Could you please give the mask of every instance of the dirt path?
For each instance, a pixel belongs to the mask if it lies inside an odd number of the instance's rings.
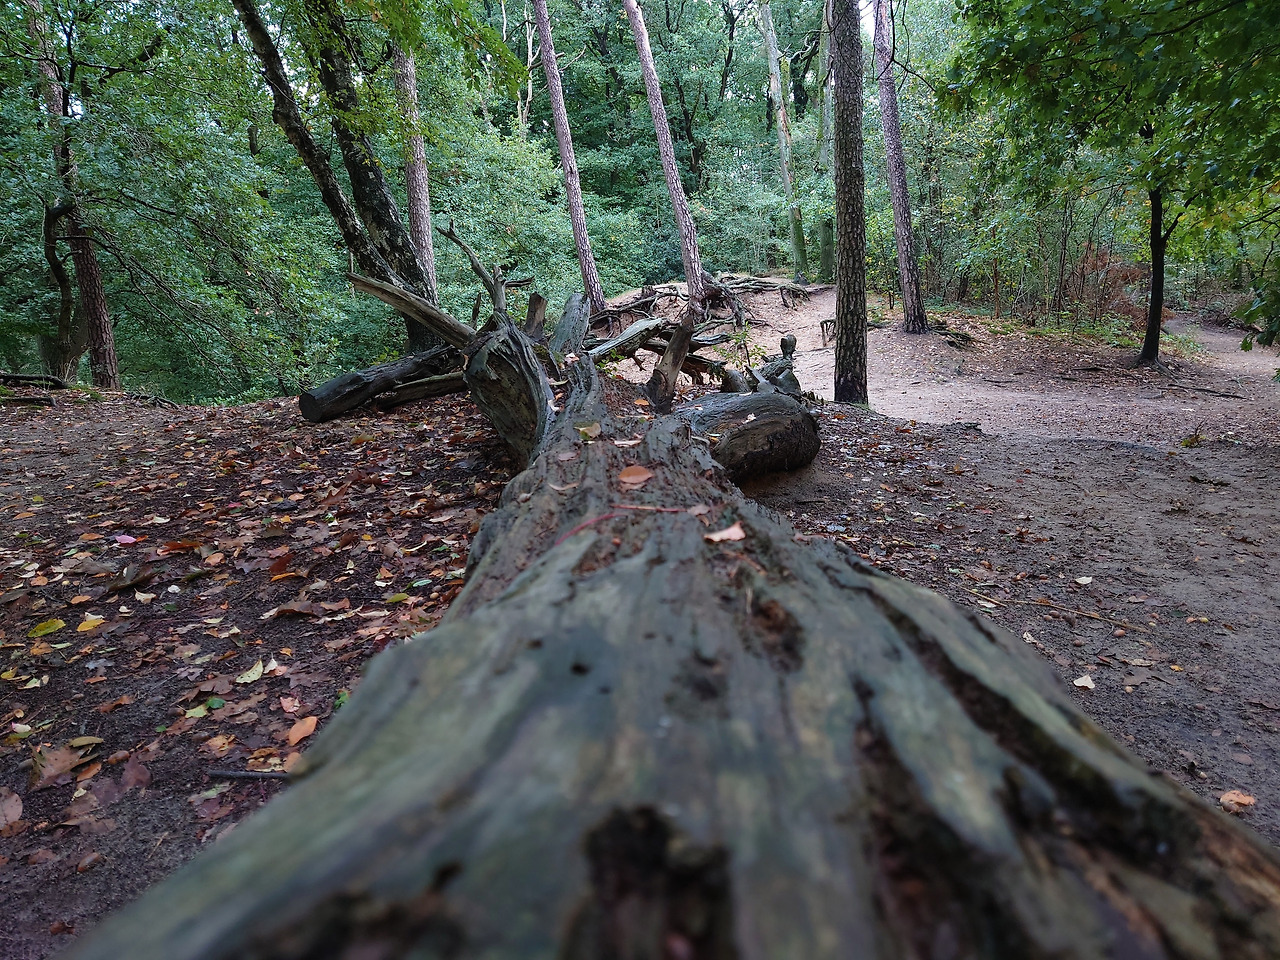
[[[1129,370],[1133,351],[1046,343],[1030,336],[992,337],[979,322],[950,321],[978,338],[972,350],[958,350],[935,336],[919,339],[886,328],[870,332],[870,387],[875,414],[832,404],[823,410],[824,445],[816,463],[801,474],[758,485],[751,492],[811,534],[846,538],[871,562],[981,610],[1036,647],[1069,685],[1086,711],[1152,765],[1213,801],[1229,790],[1241,790],[1257,799],[1241,816],[1274,842],[1280,842],[1280,518],[1275,485],[1280,475],[1280,385],[1272,379],[1280,362],[1275,351],[1241,352],[1238,335],[1222,330],[1189,328],[1204,350],[1190,359],[1171,359],[1169,373]],[[794,311],[769,312],[775,332],[790,322],[800,341],[799,375],[806,388],[830,392],[832,357],[815,327],[834,307],[820,295]]]

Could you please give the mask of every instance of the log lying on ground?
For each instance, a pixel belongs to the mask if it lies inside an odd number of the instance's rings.
[[[296,771],[297,783],[184,869],[71,946],[73,960],[275,960],[328,957],[769,960],[777,958],[1259,958],[1280,956],[1280,858],[1247,830],[1146,768],[1078,712],[1059,681],[1014,638],[934,594],[874,572],[829,542],[801,543],[791,527],[743,499],[677,415],[637,424],[604,409],[590,362],[567,363],[562,412],[548,410],[540,440],[473,543],[467,584],[439,628],[378,656],[351,702],[331,720]],[[511,403],[546,404],[545,381],[531,385],[519,332],[507,321],[484,371],[505,380]]]
[[[458,365],[460,359],[456,350],[446,347],[404,357],[370,368],[345,374],[303,392],[299,397],[299,409],[305,419],[314,423],[325,422],[357,408],[376,396],[425,378],[441,375]]]
[[[745,394],[729,393],[710,394],[682,408],[679,413],[689,422],[694,434],[708,437],[713,458],[725,468],[732,480],[739,482],[773,473],[797,470],[812,462],[820,448],[817,419],[801,404],[786,394],[774,392]]]
[[[0,383],[12,385],[21,385],[40,386],[49,389],[68,389],[68,384],[61,378],[47,374],[25,374],[0,371]]]
[[[450,373],[420,379],[408,382],[375,396],[373,400],[373,406],[380,411],[390,410],[411,402],[465,391],[467,388],[463,371],[455,371]]]

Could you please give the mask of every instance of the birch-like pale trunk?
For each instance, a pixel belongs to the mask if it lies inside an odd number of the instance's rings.
[[[534,12],[541,51],[540,55],[545,73],[554,126],[565,183],[568,209],[585,291],[593,315],[605,310],[605,299],[592,249],[588,231],[578,169],[567,114],[546,0],[534,0]]]
[[[696,230],[678,168],[669,124],[643,14],[635,0],[622,0],[634,36],[664,173],[681,240],[682,259],[688,290],[688,308],[666,351],[656,367],[649,382],[650,397],[657,412],[667,412],[671,408],[680,369],[691,342],[695,324],[704,314],[705,289]]]
[[[877,83],[886,153],[887,176],[893,213],[900,281],[903,298],[904,320],[903,331],[909,333],[928,333],[928,324],[922,297],[919,266],[911,220],[910,201],[897,94],[893,71],[893,12],[891,0],[873,0],[875,7],[875,26],[874,43]]]
[[[419,110],[415,59],[395,43],[392,47],[397,92],[401,102],[409,132],[406,141],[405,173],[410,237],[417,251],[427,282],[427,298],[433,303],[438,303],[438,284],[435,264],[429,178]]]
[[[791,158],[791,136],[785,94],[781,76],[780,55],[769,0],[759,0],[758,7],[761,30],[764,37],[770,77],[770,94],[775,106],[776,127],[778,136],[781,173],[787,204],[793,262],[799,281],[807,279],[808,265],[802,216],[795,192]]]

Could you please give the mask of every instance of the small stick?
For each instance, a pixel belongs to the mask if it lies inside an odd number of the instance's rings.
[[[1003,606],[1015,604],[1024,605],[1046,606],[1051,608],[1107,623],[1124,628],[1146,633],[1151,632],[1146,628],[1125,621],[1117,620],[1086,611],[1060,605],[1047,600],[1000,600],[967,588],[966,592],[999,606]]]
[[[215,778],[230,779],[248,779],[255,780],[278,779],[291,779],[291,774],[285,771],[247,771],[216,769],[207,770],[208,775]]]

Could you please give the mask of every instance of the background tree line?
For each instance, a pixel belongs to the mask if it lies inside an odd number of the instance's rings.
[[[44,369],[189,400],[244,399],[284,393],[402,352],[407,328],[392,312],[350,289],[344,275],[362,256],[314,173],[321,161],[358,208],[363,181],[350,166],[363,150],[369,175],[384,176],[387,200],[413,213],[404,170],[418,155],[428,173],[430,211],[510,276],[531,276],[554,309],[583,282],[569,219],[534,0],[326,4],[304,0],[252,5],[277,53],[300,124],[315,146],[309,162],[273,114],[273,90],[238,0],[156,0],[124,4],[69,0],[23,0],[0,12],[0,192],[5,212],[0,264],[0,356],[11,371]],[[903,285],[882,122],[887,85],[897,96],[907,202],[924,298],[980,304],[998,315],[1090,322],[1121,313],[1140,325],[1149,288],[1161,304],[1239,314],[1267,343],[1275,336],[1279,139],[1272,103],[1280,86],[1270,2],[1145,4],[1074,0],[1053,13],[993,0],[955,9],[948,0],[918,0],[908,5],[877,4],[882,44],[872,44],[873,11],[864,11],[863,108],[867,285],[896,299]],[[649,0],[643,13],[703,265],[708,271],[781,272],[828,280],[835,263],[829,16],[820,0]],[[632,32],[618,2],[547,0],[583,204],[604,295],[682,275],[681,250]],[[476,287],[464,253],[440,243],[416,284],[456,315],[469,315]],[[394,266],[396,241],[373,229],[370,255]],[[326,74],[327,53],[340,53],[349,81]],[[415,111],[407,108],[405,63],[416,76]]]

